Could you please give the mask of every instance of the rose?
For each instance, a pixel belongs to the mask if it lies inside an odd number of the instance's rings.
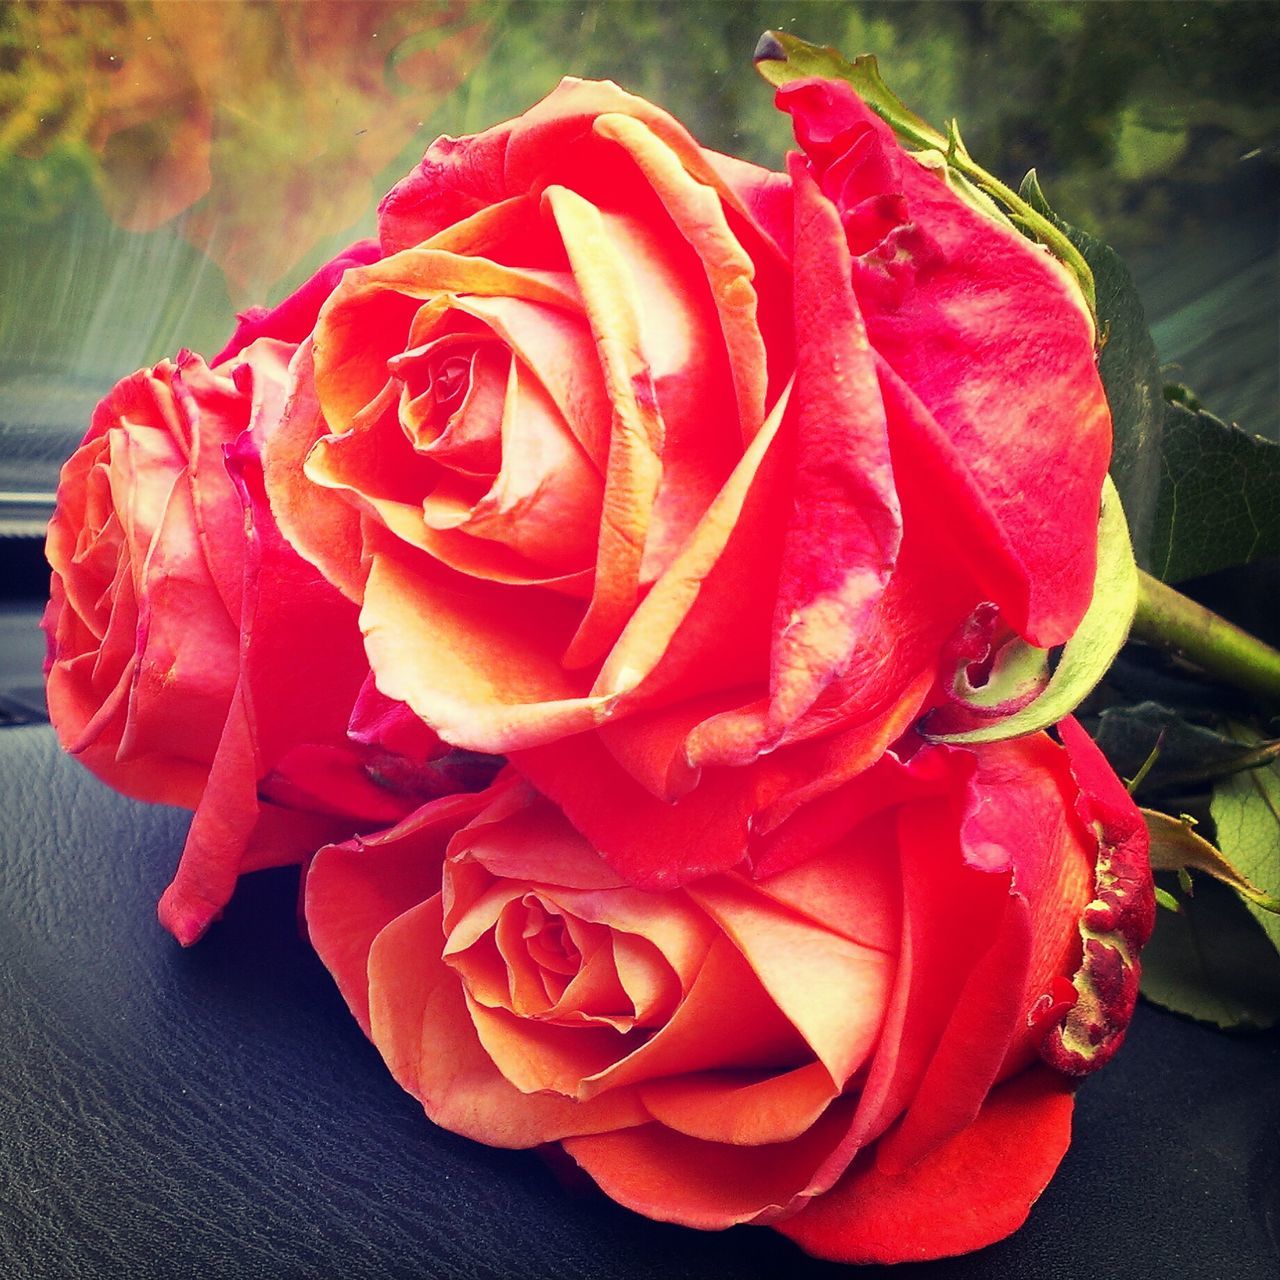
[[[306,915],[313,943],[397,1080],[444,1127],[491,1144],[520,1148],[558,1141],[609,1195],[642,1214],[706,1229],[750,1221],[775,1226],[818,1255],[849,1261],[920,1260],[981,1247],[1017,1228],[1056,1167],[1070,1135],[1071,1072],[1095,1067],[1118,1045],[1135,1000],[1135,955],[1150,929],[1153,904],[1141,815],[1081,729],[1068,722],[1062,748],[1045,735],[970,750],[924,746],[904,760],[893,754],[798,812],[776,832],[761,879],[730,871],[658,895],[633,888],[613,872],[553,804],[509,770],[488,792],[433,802],[384,834],[319,851],[307,876]]]
[[[356,245],[276,309],[244,317],[236,338],[212,368],[190,352],[124,378],[97,407],[85,439],[63,469],[46,548],[54,572],[44,624],[48,637],[48,704],[62,744],[111,786],[142,799],[186,806],[196,811],[176,877],[161,902],[161,918],[182,942],[193,941],[228,900],[239,872],[298,859],[325,841],[390,822],[451,784],[447,769],[401,765],[394,790],[374,783],[365,766],[384,766],[395,708],[373,690],[353,607],[283,542],[266,506],[259,454],[283,409],[292,344],[272,336],[311,326],[319,303],[348,265],[376,256],[376,246]],[[444,749],[415,717],[416,734],[399,738],[391,754],[424,763]],[[357,741],[346,736],[352,714]]]
[[[356,603],[379,688],[410,706],[451,744],[510,756],[630,882],[664,887],[730,867],[807,797],[868,767],[925,707],[949,642],[979,607],[998,605],[1002,627],[1046,647],[1070,636],[1089,599],[1110,423],[1093,359],[1093,327],[1073,280],[1045,252],[954,196],[939,173],[906,154],[864,113],[828,135],[800,89],[782,101],[800,115],[808,158],[792,156],[787,177],[701,149],[671,116],[613,86],[568,80],[524,116],[472,138],[439,140],[380,206],[381,261],[345,274],[295,361],[297,388],[286,423],[267,450],[271,503],[290,541]]]

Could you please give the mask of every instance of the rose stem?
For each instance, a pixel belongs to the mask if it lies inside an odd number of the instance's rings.
[[[1273,701],[1280,702],[1280,652],[1264,642],[1144,572],[1140,571],[1138,604],[1131,635],[1164,650],[1178,654],[1218,679]]]

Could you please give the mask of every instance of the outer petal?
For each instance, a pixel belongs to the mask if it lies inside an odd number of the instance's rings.
[[[158,907],[159,922],[185,947],[198,940],[232,895],[241,867],[241,857],[258,818],[256,753],[242,686],[238,687],[230,708],[208,782],[192,822],[175,877],[162,895]]]
[[[311,851],[297,842],[309,837],[329,840],[385,822],[410,808],[414,800],[373,786],[363,769],[363,759],[344,741],[347,723],[369,669],[360,640],[356,609],[291,548],[275,524],[267,504],[261,455],[263,439],[278,425],[283,397],[284,352],[279,344],[264,338],[248,349],[236,375],[252,406],[250,425],[228,451],[228,464],[248,529],[245,539],[235,694],[213,758],[213,772],[194,819],[175,878],[160,900],[160,919],[185,946],[196,940],[228,901],[242,870],[299,857]],[[311,792],[323,787],[329,822],[317,828]],[[162,624],[179,616],[173,602],[152,603]],[[296,822],[285,818],[290,800],[302,807]],[[260,800],[279,802],[264,816]],[[268,777],[278,763],[286,768],[279,778]],[[268,837],[278,843],[273,851],[264,847]]]
[[[1079,998],[1060,1026],[1051,1029],[1040,1052],[1051,1065],[1075,1075],[1084,1075],[1107,1062],[1122,1042],[1136,1001],[1140,970],[1138,954],[1154,927],[1155,906],[1145,823],[1129,795],[1093,741],[1073,718],[1058,726],[1080,788],[1078,813],[1087,830],[1097,836],[1093,899],[1083,909],[1078,926],[1084,955],[1073,980]]]
[[[761,1149],[706,1141],[655,1124],[564,1141],[565,1148],[612,1199],[651,1218],[713,1231],[751,1220],[788,1201],[833,1144],[847,1121],[846,1107],[838,1100],[799,1137]]]
[[[610,865],[632,883],[650,890],[668,889],[698,877],[735,866],[747,855],[751,815],[755,808],[756,770],[706,769],[698,786],[671,804],[658,799],[621,767],[595,734],[580,734],[513,756],[513,762],[541,790],[555,801]]]
[[[487,208],[558,182],[582,188],[609,167],[599,159],[613,147],[592,133],[596,118],[614,112],[640,121],[678,155],[685,168],[700,181],[717,187],[741,223],[753,236],[752,255],[780,257],[774,240],[753,215],[757,191],[773,192],[778,176],[739,162],[730,177],[722,176],[721,159],[703,151],[680,123],[661,109],[609,82],[587,81],[566,77],[552,93],[517,119],[507,121],[471,138],[441,138],[428,149],[419,166],[386,195],[379,208],[379,230],[385,252],[396,252],[427,239]]]
[[[842,81],[797,81],[779,90],[778,105],[794,116],[797,135],[824,186],[848,216],[860,203],[884,194],[900,195],[906,204],[897,232],[855,258],[854,284],[867,316],[870,343],[939,423],[1021,561],[1025,584],[1023,599],[998,600],[1010,620],[1032,643],[1046,647],[1068,638],[1089,604],[1094,572],[1097,501],[1110,450],[1110,416],[1094,360],[1092,325],[1076,286],[1060,264],[1019,234],[970,208],[932,171],[902,155],[890,131]],[[882,161],[850,170],[850,150],[856,147]],[[885,174],[893,175],[900,190],[885,192]]]
[[[281,421],[265,444],[263,454],[267,491],[274,520],[297,553],[319,568],[351,600],[361,599],[365,572],[359,555],[361,523],[359,513],[338,493],[315,483],[304,475],[304,463],[312,446],[330,430],[321,411],[315,384],[313,348],[308,339],[296,351],[290,371],[290,396]]]
[[[1036,1067],[993,1091],[973,1123],[911,1168],[893,1175],[879,1170],[870,1155],[860,1160],[833,1189],[792,1218],[773,1225],[813,1255],[847,1263],[920,1261],[971,1252],[999,1240],[1017,1230],[1054,1173],[1068,1146],[1073,1097],[1070,1084],[1055,1072]]]
[[[992,943],[970,972],[917,1091],[900,1124],[878,1142],[876,1150],[877,1166],[886,1173],[902,1173],[970,1124],[978,1114],[1006,1058],[1009,1045],[1026,1022],[1025,985],[1032,952],[1032,926],[1025,900],[1012,895],[993,931]]]
[[[634,756],[603,740],[609,732],[582,733],[511,755],[514,763],[541,790],[553,799],[612,867],[632,883],[651,890],[666,889],[733,867],[755,854],[755,842],[782,824],[793,812],[867,768],[905,730],[924,693],[918,681],[901,706],[893,707],[879,720],[794,744],[746,765],[703,768],[696,786],[670,786],[666,801],[636,779]],[[772,851],[766,838],[760,846],[767,870],[778,870],[806,854],[797,840]],[[668,748],[648,773],[665,779],[672,756]],[[616,726],[620,738],[630,730],[625,719]]]
[[[911,1105],[941,1044],[970,974],[1003,918],[1010,877],[964,867],[957,835],[954,799],[941,796],[898,808],[894,815],[902,870],[903,925],[897,967],[876,1052],[869,1066],[851,1125],[824,1165],[817,1170],[803,1194],[817,1197],[835,1184],[860,1150],[885,1133]],[[982,1065],[975,1075],[994,1074],[1008,1048],[1007,1041],[991,1051],[995,1066]]]
[[[446,846],[458,830],[493,802],[494,791],[453,796],[426,805],[386,832],[321,849],[308,868],[305,890],[305,914],[309,937],[366,1035],[370,1035],[368,959],[373,940],[392,920],[438,893]]]
[[[505,753],[592,727],[601,717],[607,698],[587,696],[588,678],[564,671],[559,659],[574,632],[579,612],[574,603],[547,592],[478,582],[406,551],[386,532],[370,526],[365,530],[372,554],[360,623],[370,661],[383,694],[406,703],[447,741],[478,751]]]
[[[795,238],[797,375],[791,406],[796,417],[796,456],[791,498],[795,510],[785,540],[774,627],[769,719],[775,738],[810,708],[819,693],[841,672],[876,616],[875,607],[893,569],[901,539],[901,514],[895,493],[885,419],[863,321],[849,282],[849,259],[836,211],[797,162],[791,164],[795,192]]]

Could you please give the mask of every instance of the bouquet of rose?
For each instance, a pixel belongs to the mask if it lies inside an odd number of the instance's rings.
[[[854,1261],[939,1257],[987,1245],[1019,1226],[1067,1149],[1075,1079],[1106,1062],[1124,1036],[1154,910],[1146,825],[1127,790],[1069,712],[1108,666],[1133,618],[1138,576],[1108,470],[1112,441],[1090,268],[1033,191],[1015,197],[891,98],[865,59],[850,65],[774,36],[759,51],[800,147],[777,173],[702,148],[671,115],[611,84],[568,80],[521,117],[470,138],[441,138],[380,204],[377,239],[353,245],[276,308],[250,311],[212,362],[189,352],[125,379],[104,399],[62,477],[50,538],[48,703],[63,746],[122,792],[195,810],[160,920],[185,945],[201,937],[247,870],[301,862],[309,937],[393,1075],[441,1126],[500,1147],[560,1146],[608,1195],[643,1214],[700,1228],[768,1224],[819,1256]]]

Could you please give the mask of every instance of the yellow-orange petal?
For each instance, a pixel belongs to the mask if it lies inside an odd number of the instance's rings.
[[[862,945],[799,918],[733,876],[725,875],[692,884],[687,890],[734,942],[765,990],[841,1087],[864,1063],[875,1046],[895,970],[895,955]]]
[[[721,1229],[768,1215],[789,1202],[805,1185],[813,1168],[821,1162],[847,1123],[846,1107],[837,1102],[798,1138],[760,1148],[709,1142],[681,1134],[656,1123],[621,1131],[565,1140],[565,1149],[610,1197],[629,1208],[653,1218],[707,1230]]]
[[[816,1123],[829,1104],[841,1092],[822,1063],[814,1062],[786,1072],[704,1072],[649,1082],[639,1087],[640,1099],[656,1121],[675,1131],[707,1141],[749,1147],[785,1142],[798,1138]]]

